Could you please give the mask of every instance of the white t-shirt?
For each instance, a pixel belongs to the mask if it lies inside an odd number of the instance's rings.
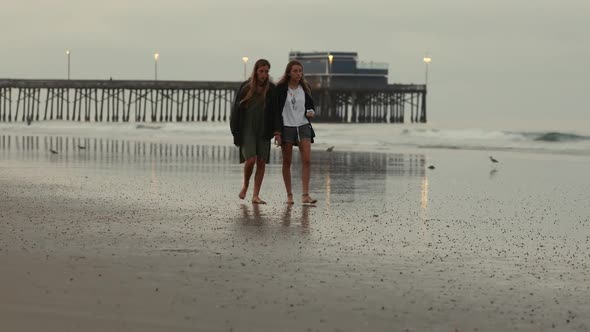
[[[288,87],[287,98],[282,112],[283,116],[283,122],[284,126],[292,127],[296,127],[307,124],[308,120],[305,116],[306,113],[305,108],[305,93],[300,84],[296,89],[292,89]]]

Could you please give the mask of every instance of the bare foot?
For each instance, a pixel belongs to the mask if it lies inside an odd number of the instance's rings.
[[[292,193],[288,193],[290,194],[287,194],[288,200],[287,198],[286,204],[294,204],[293,197]]]
[[[310,194],[303,194],[302,197],[302,203],[305,204],[314,204],[318,201],[316,199],[312,199],[309,195]]]
[[[261,198],[257,196],[252,198],[252,203],[255,204],[266,204],[266,202],[261,199]]]
[[[246,197],[247,189],[248,189],[247,187],[243,187],[239,194],[239,198],[242,199],[244,199]]]

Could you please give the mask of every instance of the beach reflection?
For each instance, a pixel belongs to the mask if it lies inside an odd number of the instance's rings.
[[[489,179],[492,180],[497,176],[498,170],[496,168],[492,168],[489,173]]]
[[[310,209],[314,207],[313,205],[297,207],[294,208],[293,205],[286,204],[281,214],[275,215],[276,209],[267,205],[262,207],[260,204],[248,204],[244,203],[240,205],[240,210],[237,220],[243,226],[256,226],[255,229],[260,229],[278,224],[284,228],[300,228],[303,234],[309,232],[310,224]],[[263,209],[269,209],[269,214],[263,212]]]
[[[260,204],[240,204],[241,215],[239,219],[242,225],[249,226],[260,226],[264,224],[264,219],[261,213]]]
[[[54,163],[85,164],[126,166],[150,171],[154,166],[158,169],[175,171],[194,170],[195,167],[202,170],[218,170],[233,166],[239,158],[239,150],[232,146],[198,145],[124,140],[105,138],[85,138],[62,136],[22,136],[0,135],[0,154],[7,159],[10,157],[26,161],[46,161]],[[275,162],[278,157],[273,155]]]
[[[234,167],[239,159],[239,151],[235,146],[183,144],[177,143],[152,142],[147,139],[134,141],[130,140],[105,138],[85,138],[65,136],[39,136],[0,135],[0,155],[28,161],[64,162],[78,164],[88,164],[130,166],[150,171],[154,168],[179,171],[191,169],[196,166],[204,170],[218,170]],[[366,152],[329,152],[314,150],[312,159],[314,169],[312,176],[321,178],[327,202],[331,202],[331,195],[340,188],[347,188],[357,180],[365,180],[384,179],[388,176],[413,177],[423,177],[425,173],[425,156],[421,154],[399,154]],[[280,151],[273,149],[270,156],[270,165],[280,165],[281,161]],[[295,160],[292,171],[296,174],[301,172],[299,163]],[[299,155],[294,153],[294,159],[298,159]]]
[[[400,178],[413,179],[422,179],[425,175],[425,156],[421,154],[391,154],[367,152],[332,152],[316,151],[312,155],[313,165],[318,165],[313,169],[312,178],[312,190],[322,196],[322,207],[329,211],[334,202],[351,203],[360,198],[381,197],[386,198],[388,194],[388,185]],[[297,175],[300,171],[298,165],[294,163],[292,172]]]
[[[332,191],[331,185],[332,187],[331,180],[331,167],[332,163],[330,159],[330,162],[325,164],[324,165],[323,170],[324,174],[325,194],[325,200],[326,208],[330,209],[331,201],[331,189]]]
[[[234,179],[242,176],[243,168],[239,163],[239,151],[234,145],[204,145],[158,142],[150,141],[148,136],[143,140],[132,140],[108,138],[97,138],[45,135],[28,136],[24,135],[0,135],[0,159],[7,160],[33,162],[39,166],[79,167],[99,169],[100,171],[119,172],[141,177],[146,176],[145,184],[153,195],[167,195],[171,185],[178,182],[177,176],[191,180],[196,186],[193,192],[205,187],[197,186],[206,179],[212,181],[232,183],[240,183]],[[401,182],[410,182],[415,190],[420,190],[420,182],[425,176],[425,155],[416,153],[388,153],[337,151],[329,152],[316,148],[312,153],[312,171],[311,192],[321,202],[320,206],[330,216],[332,207],[336,204],[348,203],[367,199],[389,201],[389,197],[397,192]],[[265,183],[277,181],[276,185],[281,186],[280,171],[281,159],[280,150],[272,149]],[[295,153],[291,174],[297,175],[301,174],[300,154]],[[306,212],[308,207],[301,211]]]
[[[158,179],[157,175],[154,161],[151,162],[150,182],[150,192],[155,195],[159,194],[158,193]]]
[[[284,212],[282,216],[282,226],[287,227],[300,226],[303,232],[309,232],[309,228],[310,224],[309,215],[310,209],[314,207],[310,205],[305,205],[301,206],[301,214],[299,218],[295,217],[295,221],[293,218],[293,204],[286,204]]]
[[[421,181],[420,212],[419,211],[420,219],[419,234],[421,235],[424,242],[429,243],[432,241],[430,232],[428,228],[428,203],[429,187],[428,177],[424,176]]]
[[[426,211],[428,207],[428,179],[426,176],[422,178],[421,187],[421,205],[422,211]]]

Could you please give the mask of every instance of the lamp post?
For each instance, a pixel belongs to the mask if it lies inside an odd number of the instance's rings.
[[[423,59],[423,60],[425,64],[425,86],[429,85],[428,84],[428,70],[429,64],[432,60],[430,56],[427,54],[426,54]]]
[[[247,63],[249,59],[247,56],[243,56],[245,57],[242,57],[242,60],[244,64],[244,80],[248,79],[247,78]]]
[[[67,79],[70,80],[70,53],[71,53],[69,49],[66,50],[67,62]]]
[[[332,54],[329,54],[328,57],[329,66],[328,75],[328,88],[331,85],[331,81],[332,65],[334,57]]]
[[[154,68],[155,79],[157,82],[158,78],[158,65],[159,53],[155,52],[157,53],[154,53],[154,63],[155,67]]]
[[[428,82],[428,70],[429,64],[432,60],[430,56],[429,56],[427,52],[423,59],[423,61],[425,64],[425,90],[423,95],[422,96],[422,108],[419,121],[423,123],[426,123],[426,101],[427,95],[426,97],[428,86],[427,88]],[[416,117],[416,121],[418,121],[417,115]]]

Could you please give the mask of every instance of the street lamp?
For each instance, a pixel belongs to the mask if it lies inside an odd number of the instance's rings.
[[[249,59],[247,56],[243,56],[245,57],[242,57],[242,60],[244,64],[244,80],[248,79],[247,78],[247,63]]]
[[[70,50],[68,49],[66,50],[67,60],[67,79],[70,80]]]
[[[430,56],[427,53],[423,59],[423,60],[425,64],[425,84],[427,87],[428,83],[428,70],[429,64],[432,60]]]
[[[335,57],[331,54],[329,54],[328,57],[329,62],[328,77],[328,86],[332,85],[331,84],[331,80],[332,66],[333,59]]]
[[[419,121],[423,123],[426,123],[426,104],[428,79],[428,70],[429,64],[432,60],[430,56],[426,53],[423,59],[423,61],[425,64],[425,89],[423,94],[422,95],[422,110],[421,112]],[[416,114],[416,119],[414,120],[418,121],[418,114]]]
[[[155,79],[157,82],[158,78],[158,65],[159,53],[155,52],[157,53],[154,53],[154,57],[155,63],[154,61],[155,67]]]

